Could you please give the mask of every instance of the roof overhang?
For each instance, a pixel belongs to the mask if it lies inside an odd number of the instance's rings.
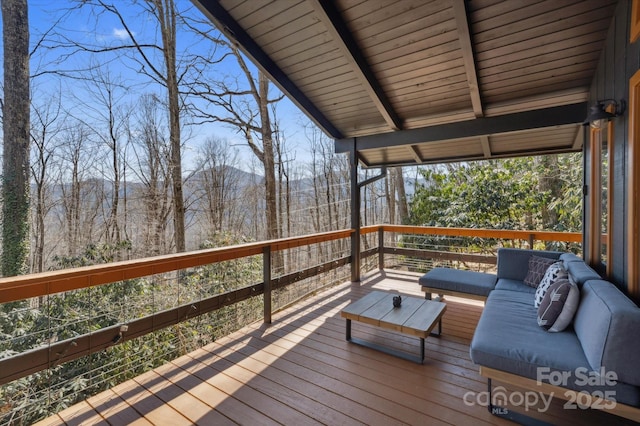
[[[582,149],[583,132],[581,124],[586,114],[590,88],[616,4],[616,0],[519,2],[487,0],[405,0],[398,2],[375,0],[279,0],[193,0],[215,25],[267,74],[280,89],[328,135],[336,140],[336,150],[343,153],[355,145],[360,161],[366,166],[421,164],[576,151]]]

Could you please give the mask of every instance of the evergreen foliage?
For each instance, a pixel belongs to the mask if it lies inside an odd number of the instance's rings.
[[[581,154],[564,154],[555,156],[518,158],[454,164],[425,168],[420,171],[423,180],[416,188],[410,207],[410,223],[414,225],[446,227],[580,232],[582,221],[582,199]],[[429,242],[435,244],[434,238],[409,237],[411,243],[424,246]],[[456,239],[455,243],[451,240],[447,245],[471,245],[470,239]],[[494,246],[496,242],[485,240],[479,244],[488,249]],[[440,245],[447,238],[438,238]],[[551,249],[560,247],[546,246]]]

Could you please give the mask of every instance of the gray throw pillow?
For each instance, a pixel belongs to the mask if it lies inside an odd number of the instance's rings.
[[[538,286],[535,293],[534,304],[536,308],[540,305],[549,287],[556,282],[561,279],[567,279],[569,276],[567,270],[565,270],[561,261],[558,261],[549,266]]]
[[[549,332],[559,332],[564,330],[571,322],[577,310],[580,298],[579,290],[577,286],[568,279],[561,279],[550,286],[543,299],[538,309],[538,324]]]
[[[525,284],[533,288],[537,288],[544,275],[546,271],[553,263],[557,262],[557,260],[539,256],[535,255],[531,255],[528,262],[528,269],[527,274],[523,280]]]

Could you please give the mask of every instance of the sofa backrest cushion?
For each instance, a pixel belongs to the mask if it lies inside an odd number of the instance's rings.
[[[560,260],[562,260],[565,268],[573,278],[580,289],[586,281],[593,280],[597,280],[601,279],[600,275],[590,267],[579,257],[572,253],[565,253],[560,256]]]
[[[527,274],[529,263],[529,258],[534,255],[558,260],[561,254],[560,252],[508,248],[498,248],[497,263],[497,277],[516,280],[523,281]]]
[[[606,373],[612,372],[616,373],[619,381],[633,385],[640,386],[640,364],[636,361],[640,351],[640,309],[612,283],[602,280],[589,280],[582,286],[580,303],[574,319],[574,329],[591,367],[598,372],[604,367]]]

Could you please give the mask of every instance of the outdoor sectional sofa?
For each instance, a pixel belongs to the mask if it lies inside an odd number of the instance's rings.
[[[489,393],[492,388],[491,380],[507,383],[532,391],[568,400],[567,404],[610,410],[616,414],[640,422],[640,376],[640,309],[612,283],[604,280],[578,256],[568,253],[503,248],[498,251],[497,275],[443,268],[436,268],[419,279],[428,299],[433,291],[442,294],[462,294],[476,298],[487,298],[470,347],[471,360],[480,366],[480,373],[489,379]],[[532,256],[547,258],[560,262],[579,291],[574,314],[569,308],[569,325],[561,331],[550,333],[548,325],[540,326],[540,309],[534,306],[536,288],[524,283],[530,271]],[[522,415],[491,404],[488,409],[494,414],[522,422]],[[558,295],[549,293],[543,305]]]

